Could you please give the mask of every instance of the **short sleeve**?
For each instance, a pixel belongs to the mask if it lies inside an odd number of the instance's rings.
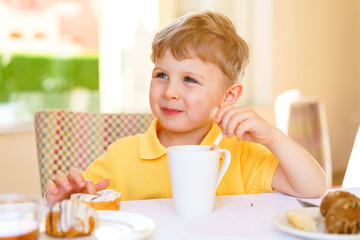
[[[244,146],[243,151],[241,157],[241,171],[242,173],[245,191],[248,193],[257,193],[267,191],[274,191],[272,188],[272,180],[275,172],[279,164],[278,160],[276,158],[268,149],[261,145],[256,143],[244,142]]]
[[[93,161],[86,169],[86,170],[82,172],[85,179],[88,179],[96,183],[100,181],[105,178],[109,178],[110,184],[108,188],[112,189],[116,189],[115,173],[114,169],[115,169],[113,161],[111,159],[109,151],[100,157]]]

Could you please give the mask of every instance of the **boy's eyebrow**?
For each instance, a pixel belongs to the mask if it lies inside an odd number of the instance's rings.
[[[162,69],[158,67],[154,67],[152,72],[159,71],[164,71]]]
[[[153,69],[154,72],[154,70],[158,70],[165,71],[166,69],[166,67],[162,67],[161,65],[159,66],[160,65],[155,65]]]
[[[157,70],[161,70],[162,69],[158,67],[154,67],[153,71]]]

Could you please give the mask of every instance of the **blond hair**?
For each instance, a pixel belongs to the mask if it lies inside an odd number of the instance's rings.
[[[161,57],[167,49],[170,49],[172,54],[176,59],[181,60],[192,57],[194,55],[203,61],[217,65],[221,70],[230,80],[231,84],[239,81],[242,73],[248,62],[249,52],[246,42],[237,34],[234,26],[229,18],[222,14],[216,12],[207,11],[183,16],[176,19],[156,34],[152,44],[152,51],[151,60],[155,63],[156,59]]]

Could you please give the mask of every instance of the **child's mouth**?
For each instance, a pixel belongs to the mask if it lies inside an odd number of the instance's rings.
[[[182,112],[183,111],[175,109],[167,108],[162,108],[163,113],[170,116],[178,114]]]

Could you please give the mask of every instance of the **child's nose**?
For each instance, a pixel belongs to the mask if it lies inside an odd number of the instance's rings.
[[[181,94],[180,93],[177,85],[172,83],[169,83],[166,88],[164,92],[164,94],[166,98],[166,99],[171,100],[177,100],[179,99]]]

